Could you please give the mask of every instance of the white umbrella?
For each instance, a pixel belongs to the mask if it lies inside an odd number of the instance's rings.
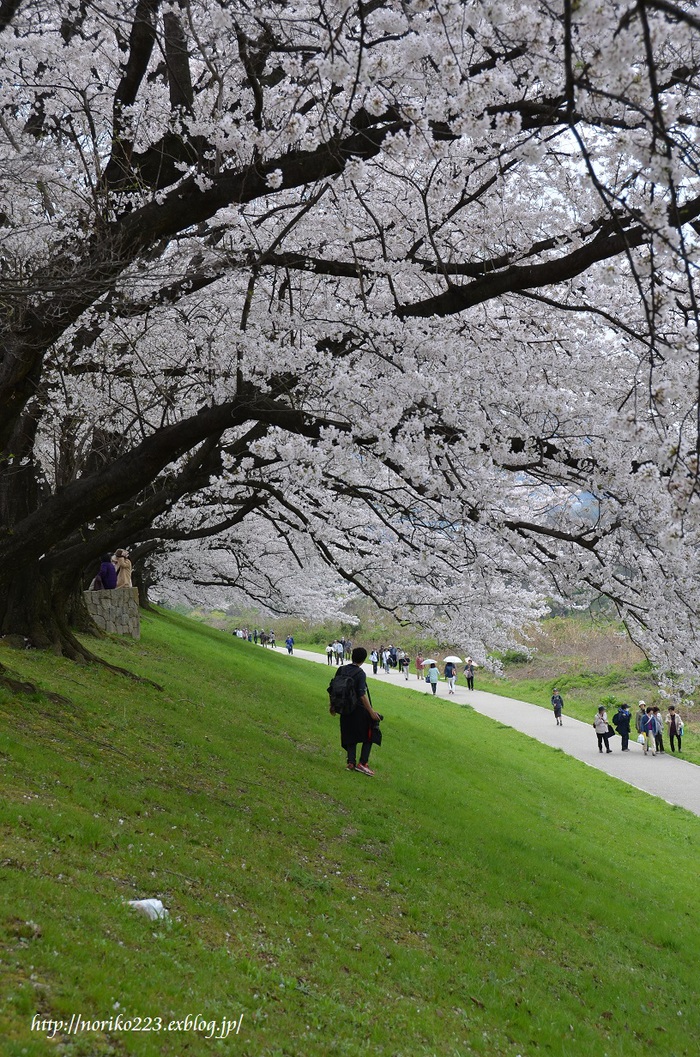
[[[424,660],[424,664],[425,666],[429,666],[434,663],[437,664],[437,660],[428,658],[427,658],[425,659]]]
[[[458,663],[462,663],[462,659],[455,655],[451,655],[444,658],[444,662]]]

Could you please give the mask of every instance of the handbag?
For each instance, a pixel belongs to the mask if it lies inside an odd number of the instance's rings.
[[[617,733],[610,723],[608,723],[608,736],[614,735]]]
[[[639,744],[644,745],[646,741],[644,734],[640,733],[636,739]]]

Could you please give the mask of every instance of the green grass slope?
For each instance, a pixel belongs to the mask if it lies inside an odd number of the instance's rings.
[[[0,660],[23,678],[68,697],[70,705],[0,691],[0,1036],[2,1057],[238,1054],[253,1057],[378,1054],[411,1057],[574,1055],[584,1057],[696,1054],[700,1028],[697,982],[698,923],[695,905],[700,819],[647,796],[465,709],[388,686],[377,690],[375,704],[385,715],[383,747],[375,751],[376,780],[345,772],[336,721],[326,713],[326,668],[265,650],[171,615],[145,617],[142,642],[105,642],[104,657],[163,684],[163,692],[107,671],[0,648]],[[168,923],[150,922],[125,906],[125,900],[158,896],[171,911]],[[31,1029],[36,1018],[65,1021],[60,1031]],[[90,1022],[90,1030],[66,1031],[72,1015]],[[223,1021],[237,1022],[227,1039],[218,1039]]]

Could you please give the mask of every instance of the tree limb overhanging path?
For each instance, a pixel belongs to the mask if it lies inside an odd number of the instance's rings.
[[[158,584],[173,602],[224,584],[263,604],[280,592],[290,613],[310,582],[332,605],[345,582],[384,609],[418,620],[442,641],[468,642],[480,657],[532,623],[551,597],[604,598],[658,669],[700,681],[700,624],[697,610],[700,516],[700,299],[698,295],[700,28],[694,4],[668,0],[490,3],[323,2],[114,0],[61,4],[0,0],[0,232],[0,631],[75,660],[95,660],[73,629],[91,627],[82,592],[102,556],[127,543],[145,587]]]
[[[456,707],[467,705],[483,715],[508,726],[548,746],[559,749],[582,762],[641,790],[700,816],[700,768],[671,753],[668,747],[663,755],[645,756],[640,745],[633,740],[637,733],[632,731],[628,754],[619,750],[619,738],[612,738],[613,751],[611,755],[599,753],[592,723],[588,724],[563,715],[563,727],[556,726],[552,710],[519,700],[477,690],[470,692],[466,687],[457,685],[452,699]],[[369,679],[386,682],[397,688],[410,690],[433,697],[426,683],[412,674],[407,682],[396,672],[387,675],[381,671],[374,677],[370,664],[364,666]],[[326,665],[326,656],[294,648],[294,656]],[[447,684],[440,681],[438,693],[442,700],[447,700]],[[375,707],[381,711],[381,701],[374,701]]]

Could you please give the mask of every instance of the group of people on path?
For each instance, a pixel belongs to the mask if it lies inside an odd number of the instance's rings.
[[[232,634],[240,639],[267,647],[276,648],[276,644],[275,631],[271,628],[267,631],[256,627],[252,630],[247,627],[234,629]],[[289,653],[291,653],[290,640],[293,648],[294,641],[290,634],[285,641]]]
[[[424,678],[430,685],[433,695],[437,695],[437,686],[440,679],[440,673],[437,662],[430,660],[426,669],[426,661],[420,656],[416,658],[417,678]],[[458,676],[458,662],[454,660],[446,660],[444,666],[444,677],[448,686],[448,695],[454,695]],[[474,691],[474,677],[475,665],[471,658],[467,658],[463,669],[463,673],[466,679],[468,689]]]
[[[668,728],[671,751],[681,753],[684,722],[674,705],[670,705],[664,721],[658,706],[646,706],[644,701],[640,701],[634,720],[638,743],[642,745],[645,756],[665,752],[663,737],[664,725]],[[632,722],[632,715],[628,706],[623,703],[618,708],[610,724],[604,705],[599,706],[593,724],[597,739],[599,752],[611,753],[610,738],[616,734],[621,737],[621,751],[629,751],[629,739]],[[552,692],[551,703],[557,725],[562,725],[563,698],[556,687]]]
[[[659,708],[655,706],[645,706],[644,702],[640,702],[638,711],[635,717],[635,726],[638,733],[637,740],[642,744],[645,755],[665,752],[663,737],[664,723],[668,728],[671,751],[675,753],[677,743],[678,753],[682,751],[683,720],[673,705],[669,706],[665,721],[662,722]]]
[[[367,657],[374,675],[378,675],[380,668],[386,675],[397,670],[407,682],[410,677],[410,668],[412,660],[408,653],[399,647],[390,644],[371,648]],[[339,637],[326,645],[325,650],[328,665],[339,667],[351,659],[353,646],[352,641]],[[437,686],[441,677],[440,671],[436,661],[427,661],[422,654],[418,653],[415,658],[416,679],[428,682],[434,694],[437,694]],[[448,694],[454,694],[458,675],[457,663],[447,660],[444,667],[444,676],[448,686]],[[469,690],[474,690],[475,662],[468,656],[464,665],[463,672]]]
[[[372,666],[373,674],[377,674],[380,666],[387,675],[395,668],[402,674],[405,680],[409,681],[411,658],[406,652],[393,646],[372,648],[368,658]],[[437,661],[427,660],[419,652],[415,658],[416,676],[417,680],[425,680],[430,686],[433,694],[437,695],[437,686],[441,677]],[[447,659],[444,666],[444,677],[448,685],[448,695],[454,694],[458,675],[457,662]],[[473,690],[475,665],[471,658],[467,658],[463,671],[466,678],[468,689]]]
[[[411,657],[402,649],[391,644],[387,646],[382,645],[378,648],[373,647],[369,654],[369,661],[372,665],[373,674],[377,675],[380,665],[385,674],[390,674],[392,669],[396,669],[408,680]]]
[[[99,570],[90,585],[89,590],[110,590],[125,587],[132,587],[132,564],[127,550],[120,548],[115,551],[114,555],[105,554],[101,557]]]
[[[350,660],[352,653],[352,641],[339,637],[327,644],[326,649],[327,664],[330,665],[336,664],[338,666],[342,665],[344,660]]]

